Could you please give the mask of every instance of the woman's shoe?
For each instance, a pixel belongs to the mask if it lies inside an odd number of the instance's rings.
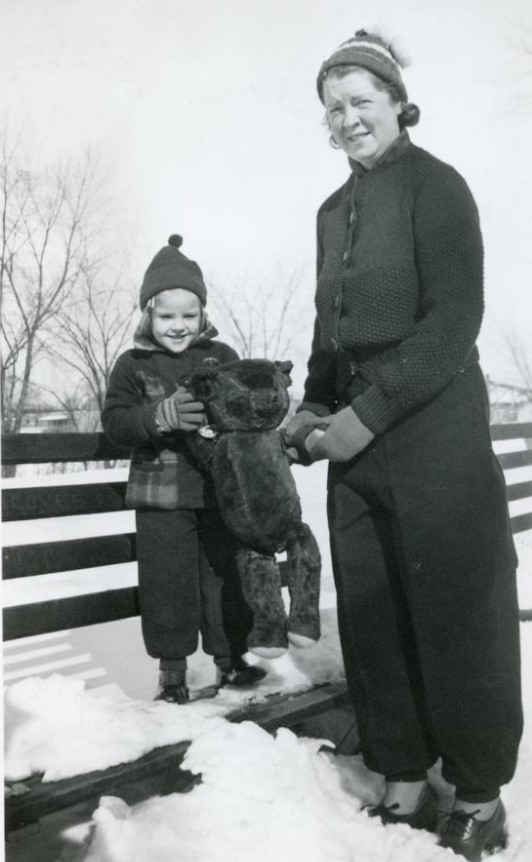
[[[492,817],[484,821],[476,819],[475,815],[477,811],[470,813],[460,810],[452,811],[442,829],[439,845],[453,850],[455,854],[460,855],[471,862],[479,862],[484,852],[491,854],[495,853],[505,848],[507,844],[507,836],[506,813],[503,803],[500,799],[498,805]]]
[[[437,795],[431,785],[427,784],[422,792],[418,803],[415,809],[411,812],[407,814],[398,814],[394,812],[399,808],[399,803],[387,806],[382,803],[375,806],[370,806],[365,809],[370,817],[379,817],[383,824],[405,824],[415,829],[422,829],[433,832],[436,828],[438,801]]]
[[[154,700],[182,705],[188,702],[189,698],[189,691],[182,673],[172,670],[162,670],[159,674],[159,683]]]

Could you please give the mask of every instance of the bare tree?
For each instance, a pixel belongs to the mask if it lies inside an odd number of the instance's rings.
[[[1,373],[3,429],[17,432],[20,428],[35,366],[43,347],[45,329],[49,322],[74,295],[88,257],[93,237],[91,229],[98,192],[96,162],[89,154],[79,163],[61,165],[40,171],[30,170],[22,161],[22,152],[18,142],[10,148],[5,137],[1,143],[0,181],[2,192],[2,234],[0,242],[0,305],[2,313],[1,334],[2,369]]]
[[[217,286],[211,291],[212,303],[224,323],[237,351],[243,358],[258,357],[273,359],[283,359],[293,350],[299,338],[311,325],[314,314],[312,305],[303,306],[297,301],[303,278],[303,268],[296,267],[288,273],[279,272],[269,276],[266,285],[251,279],[247,276],[240,279],[238,284],[229,289],[222,289]]]
[[[50,393],[58,403],[68,422],[68,430],[78,432],[93,432],[97,430],[99,418],[92,402],[91,394],[84,389],[78,387],[63,395],[50,390]]]
[[[134,283],[123,269],[112,277],[109,266],[87,262],[82,268],[76,301],[69,304],[55,316],[51,330],[48,351],[51,357],[74,372],[89,397],[91,409],[99,414],[102,410],[112,368],[131,335],[133,317],[137,309],[137,289],[126,286]],[[74,394],[71,390],[65,395],[55,394],[58,399],[66,399],[70,403]]]

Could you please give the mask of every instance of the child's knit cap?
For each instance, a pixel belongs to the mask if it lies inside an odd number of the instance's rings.
[[[163,291],[175,288],[179,288],[190,291],[197,295],[202,305],[206,306],[207,296],[207,289],[203,279],[201,270],[197,263],[189,259],[179,250],[183,241],[181,235],[173,234],[168,238],[168,245],[162,248],[155,256],[147,268],[140,290],[140,306],[143,310],[151,298]]]
[[[396,48],[390,41],[375,33],[371,34],[364,30],[358,30],[353,37],[341,44],[321,66],[317,80],[317,88],[320,99],[323,103],[323,83],[329,71],[335,67],[353,65],[361,67],[378,76],[385,81],[396,86],[401,98],[404,102],[408,101],[407,91],[401,75],[401,67],[407,64],[406,58],[402,58]]]

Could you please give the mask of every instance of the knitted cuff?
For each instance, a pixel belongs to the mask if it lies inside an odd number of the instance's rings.
[[[401,410],[397,402],[394,402],[379,386],[373,385],[369,389],[354,398],[350,405],[353,410],[363,424],[375,434],[383,433],[394,420],[400,417]]]
[[[166,421],[163,414],[162,407],[162,401],[157,406],[154,416],[157,433],[160,434],[170,433],[172,430]]]

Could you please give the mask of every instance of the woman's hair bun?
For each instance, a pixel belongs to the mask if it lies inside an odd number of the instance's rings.
[[[408,103],[403,106],[403,109],[399,117],[400,128],[402,129],[409,126],[415,126],[419,122],[420,116],[420,109],[415,103]]]
[[[168,239],[168,244],[176,248],[180,248],[183,242],[183,237],[177,234],[172,234]]]

